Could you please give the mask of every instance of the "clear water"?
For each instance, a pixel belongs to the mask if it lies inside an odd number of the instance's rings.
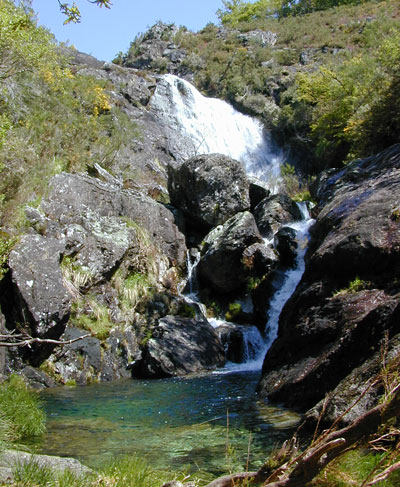
[[[201,470],[217,475],[224,473],[231,468],[245,468],[250,439],[250,469],[260,466],[270,450],[290,436],[299,419],[296,414],[284,409],[266,405],[253,393],[260,374],[253,372],[240,373],[211,374],[199,377],[145,381],[141,380],[126,380],[81,387],[66,387],[46,390],[41,394],[48,417],[47,426],[48,432],[35,448],[42,453],[76,457],[88,465],[95,467],[115,456],[136,453],[148,460],[155,468],[193,472]],[[227,442],[234,453],[227,460],[226,455]]]

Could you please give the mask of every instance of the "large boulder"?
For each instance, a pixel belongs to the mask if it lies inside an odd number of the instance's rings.
[[[315,191],[319,196],[319,215],[312,231],[312,239],[306,261],[306,269],[301,282],[280,316],[278,337],[266,355],[259,390],[261,394],[271,400],[304,410],[312,407],[330,391],[334,394],[336,390],[344,397],[342,382],[349,377],[357,394],[362,392],[366,380],[376,369],[363,366],[379,353],[386,336],[390,338],[400,332],[400,289],[398,277],[400,270],[400,202],[398,189],[400,185],[400,144],[374,157],[354,162],[340,171],[332,172],[321,180],[320,187]],[[337,415],[332,408],[329,413],[331,418]],[[336,407],[337,414],[344,410]]]
[[[132,372],[135,377],[152,378],[157,378],[186,375],[186,374],[210,370],[223,366],[225,362],[223,346],[211,325],[205,320],[200,320],[167,316],[160,320],[158,326],[153,330],[152,335],[144,348],[142,358],[132,366]]]
[[[9,263],[13,288],[12,301],[3,302],[3,308],[8,319],[27,325],[32,336],[43,338],[58,338],[61,334],[69,317],[70,307],[70,296],[63,284],[63,278],[60,267],[60,262],[65,243],[64,239],[49,238],[39,235],[27,235],[22,238],[10,254]]]
[[[197,274],[200,281],[204,285],[209,286],[216,292],[222,294],[227,294],[242,288],[251,274],[252,268],[249,260],[244,259],[244,253],[247,248],[256,243],[261,243],[262,239],[258,231],[253,215],[249,212],[239,213],[228,220],[225,224],[214,229],[205,238],[205,242],[202,252],[201,258],[197,268]]]
[[[189,218],[194,220],[200,225],[209,230],[214,226],[222,224],[237,213],[250,209],[249,190],[249,184],[244,167],[241,163],[229,157],[219,154],[197,156],[189,159],[176,168],[170,166],[168,185],[171,201],[174,206],[184,211]]]
[[[254,215],[259,229],[263,237],[267,238],[271,238],[279,229],[284,224],[302,219],[301,212],[296,203],[284,194],[277,194],[266,198],[257,205],[254,210]]]
[[[129,244],[129,227],[134,228],[141,226],[148,234],[149,238],[157,244],[164,255],[168,257],[172,265],[181,264],[185,261],[186,248],[184,238],[174,223],[174,216],[165,206],[136,191],[123,189],[117,182],[105,181],[81,174],[71,174],[63,173],[52,177],[48,198],[42,203],[41,208],[47,218],[65,227],[79,225],[88,231],[94,239],[99,241],[100,251],[105,245],[106,249],[111,246],[111,251],[114,255],[113,259],[117,262],[126,251]],[[90,259],[89,251],[86,260]],[[96,245],[91,246],[93,252]]]

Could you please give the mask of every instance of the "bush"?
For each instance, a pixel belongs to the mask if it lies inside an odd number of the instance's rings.
[[[18,441],[28,437],[40,435],[45,431],[45,416],[36,392],[28,389],[24,381],[20,376],[12,375],[9,379],[0,385],[0,444],[8,444],[12,441]]]

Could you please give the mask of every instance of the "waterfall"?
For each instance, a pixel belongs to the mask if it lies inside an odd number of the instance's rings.
[[[204,97],[191,83],[167,73],[158,80],[157,87],[150,103],[150,108],[156,117],[162,122],[171,135],[170,139],[176,153],[182,160],[198,154],[217,153],[224,154],[242,162],[248,174],[268,182],[270,184],[277,180],[282,159],[281,153],[273,149],[269,135],[260,122],[239,112],[222,100]],[[260,370],[265,354],[277,336],[279,316],[284,305],[294,291],[302,276],[305,267],[304,260],[308,238],[308,231],[313,221],[309,217],[307,207],[304,203],[299,205],[303,220],[286,225],[295,230],[298,244],[295,268],[285,271],[281,286],[271,300],[269,314],[265,329],[264,339],[256,327],[244,327],[243,336],[246,362],[242,364],[228,364],[226,370]],[[193,264],[188,254],[187,266],[188,272],[187,281],[183,283],[182,295],[188,303],[195,305],[200,311],[200,315],[205,316],[205,307],[199,302],[196,290],[196,280],[195,271],[200,254]],[[209,320],[214,327],[221,325],[221,320]],[[273,241],[265,241],[265,245],[271,245]]]
[[[282,285],[275,293],[270,303],[270,307],[268,315],[268,320],[266,324],[266,335],[265,348],[263,352],[264,356],[277,336],[278,332],[279,317],[284,305],[294,292],[304,272],[305,266],[305,262],[304,258],[306,253],[309,235],[309,230],[314,222],[310,217],[306,203],[298,203],[303,219],[300,221],[291,223],[287,225],[296,231],[296,238],[298,246],[295,267],[286,271]]]
[[[195,87],[188,82],[170,74],[165,74],[159,81],[155,92],[151,99],[150,105],[157,117],[162,120],[171,131],[178,135],[176,143],[183,159],[199,154],[216,153],[224,154],[242,162],[248,174],[267,181],[269,177],[279,175],[279,169],[282,158],[280,151],[273,150],[270,137],[259,121],[243,114],[234,109],[231,105],[221,100],[203,96]],[[183,136],[186,140],[185,144],[181,144]]]
[[[284,306],[295,290],[304,272],[305,266],[305,255],[307,248],[310,228],[314,222],[310,217],[306,203],[298,203],[303,219],[300,221],[290,223],[286,225],[294,229],[296,233],[296,238],[298,246],[295,265],[293,269],[288,269],[285,273],[280,287],[275,293],[270,303],[268,318],[265,328],[265,338],[262,337],[256,327],[246,327],[247,330],[244,337],[246,346],[251,348],[246,361],[239,364],[228,363],[222,373],[236,371],[250,371],[261,370],[266,353],[276,338],[278,333],[279,317]],[[270,240],[266,243],[270,244]]]

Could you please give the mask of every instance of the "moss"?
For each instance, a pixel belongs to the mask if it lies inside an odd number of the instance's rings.
[[[234,302],[235,303],[230,303],[228,307],[228,311],[225,313],[225,317],[227,321],[235,321],[235,317],[236,319],[242,312],[242,307],[240,303]]]

